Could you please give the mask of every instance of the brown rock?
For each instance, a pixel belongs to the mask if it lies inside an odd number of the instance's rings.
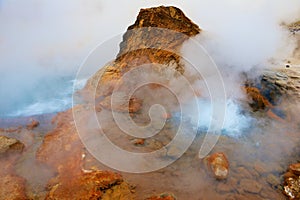
[[[7,175],[2,176],[1,174],[0,189],[0,199],[3,200],[22,200],[27,199],[25,193],[25,183],[24,179],[14,175],[7,174]]]
[[[252,107],[254,111],[260,110],[264,110],[272,107],[272,105],[261,93],[258,88],[252,87],[248,87],[248,85],[245,89],[246,93],[251,100],[250,106]]]
[[[9,153],[18,153],[22,152],[24,148],[24,144],[19,141],[19,140],[12,138],[11,138],[4,136],[0,136],[0,155],[3,155]]]
[[[109,189],[113,186],[119,185],[123,192],[127,187],[126,195],[122,193],[118,194],[119,196],[124,195],[131,198],[131,193],[128,185],[124,183],[122,186],[120,185],[123,181],[122,176],[118,174],[113,172],[105,171],[95,171],[87,173],[82,172],[71,176],[68,173],[65,177],[63,173],[58,179],[58,182],[52,186],[51,186],[46,199],[89,199],[96,199],[101,198],[105,190]],[[112,188],[113,192],[112,193],[116,195],[117,188]]]
[[[289,166],[289,170],[285,173],[284,178],[283,188],[284,187],[283,193],[291,199],[300,199],[300,180],[299,169],[299,165],[300,163],[296,163]]]
[[[260,192],[262,189],[262,185],[254,180],[250,179],[242,179],[240,182],[240,186],[243,191],[256,194]]]
[[[140,139],[134,139],[133,142],[134,145],[144,145],[145,143],[145,139],[144,139],[138,138]]]
[[[205,160],[209,169],[212,171],[216,179],[226,179],[228,175],[229,171],[229,163],[224,153],[215,153],[205,158]]]
[[[105,191],[101,199],[104,200],[131,200],[135,199],[133,195],[133,191],[129,185],[128,183],[124,182],[120,183],[122,184],[112,186],[110,189],[105,190]]]
[[[32,130],[37,127],[38,127],[40,123],[38,122],[40,121],[34,120],[30,120],[32,121],[28,124],[26,125],[28,126],[26,126],[28,130]]]
[[[22,128],[21,126],[17,126],[19,127],[14,127],[3,129],[1,130],[4,132],[10,133],[17,132],[17,133],[21,132]]]
[[[167,7],[161,6],[147,9],[141,9],[137,19],[134,24],[129,27],[127,31],[123,36],[123,40],[120,45],[120,50],[115,61],[106,66],[100,70],[90,79],[88,81],[84,90],[89,91],[93,94],[96,88],[96,98],[103,96],[107,96],[111,95],[112,91],[118,89],[121,84],[122,86],[122,76],[130,70],[141,65],[152,63],[162,64],[166,67],[171,67],[167,64],[173,63],[172,67],[181,74],[185,71],[180,61],[180,49],[182,45],[188,38],[196,35],[201,31],[199,27],[186,17],[180,9],[171,6]],[[160,66],[155,70],[161,71]]]
[[[292,164],[289,166],[289,170],[294,174],[296,175],[300,175],[300,163],[295,163],[297,164]]]
[[[285,179],[284,184],[284,188],[283,193],[291,199],[300,199],[300,178],[299,176],[297,177],[290,177]]]
[[[141,109],[142,105],[142,100],[138,99],[134,97],[130,98],[128,103],[126,96],[122,96],[118,95],[118,97],[114,98],[117,100],[112,102],[112,100],[111,96],[108,96],[102,100],[99,104],[103,108],[119,112],[126,112],[133,113],[137,112]]]
[[[163,194],[156,196],[152,196],[148,198],[145,199],[147,200],[176,200],[176,198],[173,194],[163,193]]]

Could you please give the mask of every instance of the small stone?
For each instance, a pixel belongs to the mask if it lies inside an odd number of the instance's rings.
[[[11,138],[4,136],[0,136],[0,155],[2,155],[9,152],[14,153],[18,152],[18,153],[22,152],[24,148],[24,144],[19,141],[19,140],[12,138]]]
[[[31,120],[31,121],[28,125],[27,123],[27,128],[28,130],[32,130],[37,127],[38,127],[40,123],[36,120]]]
[[[145,199],[146,200],[176,200],[176,197],[172,194],[167,193],[163,193],[163,194],[156,196],[152,196]]]
[[[250,179],[242,179],[240,182],[240,186],[243,191],[251,193],[258,194],[262,189],[262,185],[254,180]]]
[[[224,153],[215,153],[205,158],[205,160],[207,163],[208,168],[212,171],[216,179],[223,180],[221,179],[226,179],[228,175],[229,171],[229,163]]]
[[[145,139],[140,138],[136,138],[138,139],[135,139],[132,141],[134,145],[144,145],[145,143]]]

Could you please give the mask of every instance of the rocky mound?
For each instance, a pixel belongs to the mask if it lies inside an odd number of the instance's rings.
[[[143,9],[140,12],[134,24],[128,27],[127,31],[123,36],[123,40],[120,45],[120,50],[114,62],[97,72],[87,83],[85,89],[92,92],[97,88],[96,93],[96,97],[110,95],[113,89],[120,84],[122,75],[131,69],[140,65],[150,63],[167,64],[172,63],[172,68],[174,64],[176,70],[181,73],[184,73],[184,68],[180,63],[180,55],[179,50],[184,41],[190,37],[196,35],[200,32],[200,28],[184,15],[184,14],[180,9],[171,6],[169,7],[160,6],[155,8]]]
[[[110,96],[114,88],[122,83],[121,76],[127,71],[141,64],[154,63],[165,64],[172,63],[176,66],[175,69],[180,73],[184,73],[184,68],[180,64],[179,49],[184,41],[200,32],[199,27],[193,23],[178,8],[161,6],[156,8],[142,9],[139,14],[135,23],[129,27],[123,38],[118,56],[112,64],[97,72],[87,83],[84,91],[93,91],[96,89],[96,97],[103,97],[97,109],[99,112],[103,109],[113,109],[119,112],[123,112],[126,105],[114,107],[110,107]],[[60,113],[54,117],[53,122],[56,126],[53,130],[47,133],[36,155],[37,160],[52,167],[57,174],[49,183],[47,199],[109,199],[128,200],[134,198],[132,187],[124,181],[120,174],[108,171],[102,171],[98,169],[85,169],[85,156],[87,153],[77,133],[73,118],[72,111],[78,113],[82,117],[79,123],[88,124],[89,115],[92,108],[88,105],[78,105],[67,111]],[[136,112],[141,106],[141,100],[132,97],[129,110]],[[171,199],[171,195],[166,197],[150,198],[153,199]],[[164,32],[165,29],[171,30],[171,32]],[[161,50],[167,48],[173,51]],[[157,28],[151,32],[152,28]]]

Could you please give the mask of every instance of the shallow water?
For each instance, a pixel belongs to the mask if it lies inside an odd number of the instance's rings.
[[[136,186],[137,199],[144,199],[145,196],[167,192],[171,192],[180,199],[192,199],[190,200],[210,199],[286,199],[282,192],[282,176],[285,172],[288,165],[294,162],[300,158],[299,154],[300,150],[297,145],[300,141],[300,129],[296,129],[293,122],[279,122],[268,118],[263,120],[259,121],[250,128],[244,131],[242,136],[238,137],[231,137],[227,135],[221,136],[216,146],[214,147],[213,152],[224,152],[227,156],[230,163],[230,172],[226,181],[217,181],[210,173],[203,161],[197,155],[203,141],[204,134],[200,132],[190,148],[186,151],[182,157],[167,167],[150,173],[140,174],[122,173],[127,181]],[[163,145],[167,144],[172,137],[165,137],[173,131],[174,121],[169,121],[164,130],[153,139],[146,139],[144,146],[136,146],[131,143],[132,137],[124,136],[120,137],[117,128],[106,129],[106,133],[113,142],[119,145],[124,149],[141,152],[146,149],[150,149],[155,150],[160,147],[159,143]],[[114,170],[92,160],[89,154],[87,158],[86,168],[97,165],[100,168]],[[253,187],[259,187],[257,192]]]
[[[31,116],[44,114],[55,113],[69,109],[72,105],[72,100],[73,88],[76,92],[76,90],[80,89],[85,85],[85,80],[77,81],[78,84],[74,87],[74,76],[58,76],[52,77],[50,76],[42,80],[29,89],[31,91],[25,91],[17,96],[19,98],[10,99],[8,105],[3,105],[0,109],[0,118],[10,118]]]

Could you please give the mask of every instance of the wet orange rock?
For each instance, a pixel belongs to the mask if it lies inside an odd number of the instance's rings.
[[[111,98],[116,94],[127,94],[134,85],[127,85],[122,77],[127,72],[144,64],[155,63],[154,70],[160,72],[167,68],[171,68],[182,74],[185,70],[180,61],[180,50],[184,42],[191,37],[197,35],[200,31],[199,27],[186,17],[180,9],[173,7],[167,7],[161,6],[156,8],[142,9],[140,12],[134,24],[128,28],[127,32],[123,36],[123,40],[120,45],[120,50],[115,60],[102,68],[89,79],[84,89],[77,94],[84,94],[83,99],[89,104],[92,96],[92,102],[96,101],[95,109],[98,113],[105,109],[113,110],[119,112],[137,113],[142,109],[143,101],[136,97],[130,96],[128,101],[124,101],[126,95],[121,98]],[[106,200],[110,199],[123,200],[128,200],[133,199],[133,192],[129,184],[125,182],[120,174],[112,172],[98,170],[94,171],[85,170],[83,166],[85,166],[84,155],[85,149],[78,135],[72,113],[76,113],[81,118],[76,121],[76,124],[87,125],[90,112],[86,110],[86,105],[76,105],[73,109],[60,113],[54,117],[53,122],[55,128],[46,134],[41,145],[36,154],[37,160],[51,167],[57,175],[49,183],[47,199],[101,199]],[[175,199],[172,195],[160,195],[155,199]]]
[[[28,126],[26,126],[28,130],[32,130],[37,127],[38,127],[40,123],[38,122],[40,121],[34,120],[30,120],[32,121],[28,124],[26,125]]]
[[[145,139],[139,138],[138,139],[134,139],[133,142],[134,145],[144,145],[145,143]]]
[[[25,192],[25,180],[22,178],[18,176],[9,174],[3,176],[0,174],[1,181],[0,182],[0,199],[6,200],[4,199],[15,200],[23,200],[27,199]]]
[[[123,182],[123,179],[121,175],[117,173],[106,171],[102,171],[96,170],[98,171],[86,172],[82,172],[78,174],[75,174],[71,176],[61,176],[57,178],[57,183],[50,183],[53,185],[49,186],[49,191],[46,199],[50,200],[61,199],[97,199],[102,198],[106,191],[106,190],[110,189],[114,186],[122,184],[124,191],[126,187],[128,192],[129,197],[131,194],[130,187],[127,183]]]
[[[283,193],[292,200],[300,199],[300,163],[290,164],[288,171],[284,174]]]
[[[224,153],[220,153],[219,152],[215,153],[206,157],[205,160],[206,163],[209,170],[212,172],[216,179],[223,180],[221,179],[226,179],[229,173],[229,163],[227,158]]]
[[[147,200],[176,200],[176,198],[173,194],[163,193],[163,194],[156,196],[152,196],[148,198],[145,199]]]
[[[106,192],[113,193],[110,195],[118,195],[124,196],[123,200],[130,199],[133,194],[131,190],[130,185],[125,182],[120,174],[114,172],[97,170],[86,170],[83,168],[84,164],[84,147],[79,138],[73,119],[72,112],[80,113],[85,120],[86,111],[85,106],[77,105],[74,108],[58,114],[53,120],[53,123],[57,125],[53,130],[46,134],[42,144],[38,150],[36,156],[37,160],[50,166],[57,174],[57,176],[48,181],[48,193],[46,199],[50,200],[71,199],[102,199],[107,196]]]
[[[122,85],[122,76],[127,72],[134,68],[138,67],[142,65],[151,63],[162,64],[154,67],[156,71],[162,71],[162,67],[171,67],[181,74],[184,72],[184,68],[180,61],[180,50],[183,43],[190,37],[197,35],[201,31],[199,27],[186,17],[180,9],[172,6],[167,7],[163,6],[145,9],[141,9],[139,14],[134,24],[128,27],[127,31],[123,36],[123,40],[120,45],[120,50],[115,60],[95,73],[95,75],[89,79],[84,89],[86,91],[90,91],[93,95],[96,90],[95,98],[112,95],[113,90],[118,90],[119,86]]]
[[[300,175],[300,163],[295,163],[297,164],[292,164],[289,166],[289,170],[296,175]]]
[[[2,136],[0,136],[0,150],[2,154],[0,152],[0,161],[1,165],[0,176],[0,198],[1,200],[12,199],[12,200],[27,199],[25,191],[25,187],[26,183],[25,179],[17,175],[14,168],[16,164],[16,161],[20,158],[24,145],[18,141],[19,140],[9,138]]]
[[[261,93],[258,88],[252,87],[247,87],[249,86],[245,87],[244,86],[245,91],[248,96],[252,101],[250,104],[254,111],[259,110],[264,110],[272,107],[272,105]]]

